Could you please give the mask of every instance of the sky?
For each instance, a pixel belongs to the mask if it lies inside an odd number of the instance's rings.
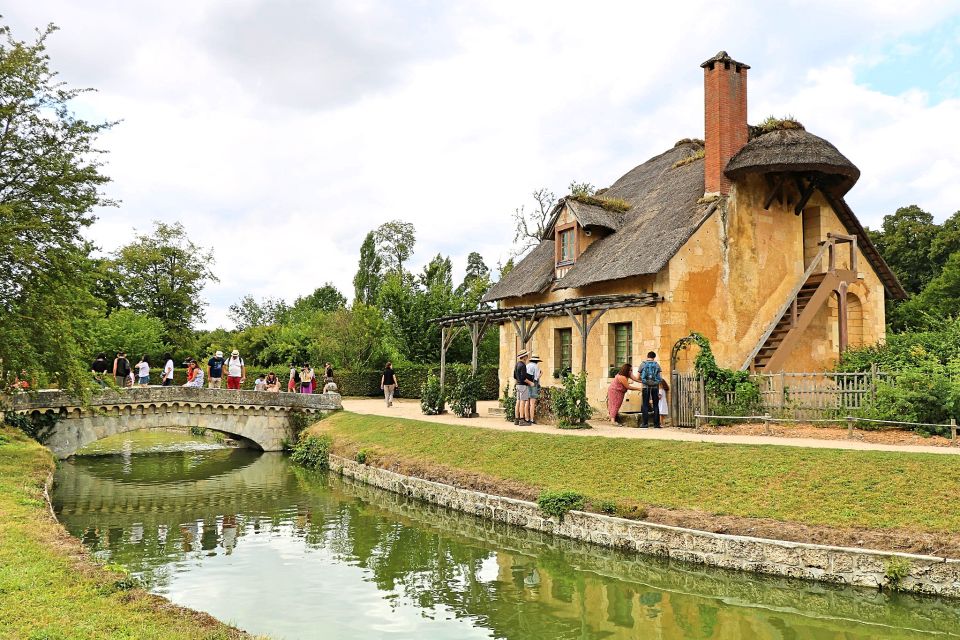
[[[846,198],[865,225],[875,228],[900,205],[917,204],[941,221],[960,207],[960,2],[928,0],[921,12],[902,0],[762,2],[549,2],[357,0],[198,0],[145,3],[120,0],[34,0],[5,6],[2,19],[21,40],[52,21],[61,29],[47,43],[53,67],[70,86],[95,88],[72,105],[84,119],[120,121],[99,140],[107,155],[108,195],[121,205],[100,210],[87,236],[108,253],[160,222],[182,222],[194,243],[214,250],[217,282],[206,287],[206,327],[232,326],[227,307],[246,294],[292,300],[330,281],[351,298],[359,248],[367,232],[392,219],[414,223],[418,239],[410,266],[416,270],[437,254],[450,256],[460,279],[470,251],[478,251],[492,268],[512,253],[513,211],[544,186],[563,196],[572,180],[606,187],[627,171],[686,137],[703,137],[703,76],[699,64],[721,50],[749,65],[749,122],[788,114],[833,143],[861,169],[861,179]]]

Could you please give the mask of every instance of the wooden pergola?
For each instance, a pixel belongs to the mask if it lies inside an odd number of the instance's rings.
[[[476,373],[478,366],[478,347],[485,332],[491,325],[511,322],[520,341],[521,349],[525,349],[545,318],[566,315],[570,317],[581,339],[581,371],[585,373],[587,366],[586,346],[589,334],[600,318],[607,310],[619,308],[653,306],[664,299],[658,294],[650,292],[634,294],[608,295],[582,297],[541,304],[484,309],[441,317],[432,320],[441,326],[441,354],[440,383],[444,385],[446,365],[446,353],[459,331],[465,329],[469,331],[472,345],[472,373]]]

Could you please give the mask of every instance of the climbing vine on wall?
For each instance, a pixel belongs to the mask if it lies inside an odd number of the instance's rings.
[[[694,331],[687,340],[687,344],[696,344],[700,350],[694,360],[694,368],[696,373],[703,378],[710,405],[709,411],[716,415],[728,415],[732,416],[745,415],[761,411],[761,401],[758,384],[751,379],[749,372],[723,368],[717,364],[709,339]],[[686,348],[685,344],[680,348]]]

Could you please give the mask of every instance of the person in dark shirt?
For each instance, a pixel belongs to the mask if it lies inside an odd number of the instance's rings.
[[[208,360],[208,369],[209,389],[217,389],[221,388],[222,373],[224,361],[223,352],[218,349],[213,357]]]
[[[381,380],[381,389],[383,390],[387,408],[392,406],[394,394],[398,383],[396,375],[392,367],[392,363],[388,361],[384,369]]]
[[[91,365],[91,372],[95,380],[101,387],[105,386],[104,375],[110,370],[110,366],[106,359],[106,353],[99,353]]]
[[[119,351],[113,365],[113,373],[117,386],[122,387],[132,386],[132,380],[130,376],[131,372],[131,367],[129,362],[125,355],[125,352]]]
[[[331,363],[327,362],[325,366],[325,383],[333,382],[334,370]]]

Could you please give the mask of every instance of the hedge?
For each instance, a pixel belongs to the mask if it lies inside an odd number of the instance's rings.
[[[340,393],[345,396],[373,397],[382,396],[380,385],[382,371],[368,371],[354,372],[335,370],[334,380]],[[396,397],[419,398],[422,387],[430,373],[439,374],[439,365],[413,365],[394,369],[399,383]],[[499,380],[497,367],[482,367],[477,370],[482,382],[480,400],[496,400],[499,396],[498,390]],[[247,367],[247,377],[241,388],[252,391],[256,377],[260,374],[265,375],[272,371],[280,377],[282,391],[286,390],[289,377],[289,367],[262,368],[256,367]],[[447,366],[447,374],[446,383],[448,387],[456,383],[460,375],[468,374],[470,370],[469,365],[453,364]],[[183,385],[186,381],[186,369],[176,368],[174,374],[174,385]],[[160,370],[154,369],[151,373],[151,383],[159,384]],[[318,370],[318,391],[322,391],[322,370]],[[225,378],[221,386],[226,387]]]

